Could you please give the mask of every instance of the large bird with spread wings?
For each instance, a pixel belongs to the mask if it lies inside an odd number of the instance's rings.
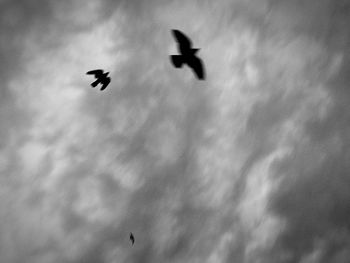
[[[92,70],[87,72],[86,74],[94,75],[96,79],[97,80],[90,84],[93,88],[97,86],[100,82],[102,86],[100,90],[104,90],[108,85],[110,83],[111,79],[112,78],[108,77],[109,72],[103,73],[105,72],[101,69],[96,69],[98,70]]]
[[[180,53],[180,55],[171,55],[171,61],[176,68],[182,67],[183,64],[187,64],[193,70],[199,80],[204,80],[205,76],[205,72],[203,64],[201,59],[196,56],[196,52],[200,49],[196,48],[192,48],[192,44],[191,41],[185,34],[178,30],[172,29],[172,33],[175,39],[178,43],[178,49]]]

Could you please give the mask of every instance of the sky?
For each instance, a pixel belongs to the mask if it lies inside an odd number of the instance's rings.
[[[0,229],[0,263],[183,263],[346,263],[350,257],[350,32],[350,1],[346,0],[200,0],[173,1],[167,0],[70,0],[64,1],[42,0],[0,0]],[[177,46],[171,33],[172,28],[180,30],[190,37],[205,65],[206,81],[198,81],[188,67],[177,69],[172,66],[168,55],[177,54]],[[99,68],[109,71],[112,81],[104,91],[90,88],[94,78],[84,73]],[[135,245],[130,245],[129,232],[135,235]]]

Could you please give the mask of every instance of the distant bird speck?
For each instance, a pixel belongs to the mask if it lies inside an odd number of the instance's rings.
[[[94,75],[96,79],[97,80],[90,84],[94,89],[100,82],[102,86],[100,90],[104,90],[108,85],[110,83],[111,79],[112,78],[108,77],[109,72],[103,73],[105,72],[101,69],[96,69],[98,70],[92,70],[87,72],[86,74]]]
[[[132,246],[134,244],[135,240],[134,236],[130,231],[130,239],[132,243]]]
[[[187,64],[193,70],[196,75],[198,79],[203,80],[205,79],[205,72],[202,60],[196,56],[196,52],[200,49],[194,48],[192,48],[191,40],[183,33],[181,31],[173,29],[172,32],[175,39],[178,43],[178,47],[180,54],[181,55],[171,55],[171,61],[176,68],[182,67],[183,64]]]

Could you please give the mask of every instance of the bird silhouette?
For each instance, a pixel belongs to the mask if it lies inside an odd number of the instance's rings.
[[[183,33],[178,30],[174,29],[173,28],[172,33],[175,39],[178,43],[178,49],[181,54],[179,55],[171,55],[171,61],[173,65],[177,68],[182,67],[183,64],[187,64],[193,70],[196,75],[198,79],[203,80],[205,79],[205,72],[202,60],[196,56],[196,54],[199,49],[197,48],[192,48],[192,44],[190,39]]]
[[[108,77],[109,72],[103,73],[105,72],[101,69],[96,69],[98,70],[92,70],[87,72],[86,74],[93,75],[94,75],[96,79],[97,80],[90,84],[94,89],[100,82],[102,85],[102,86],[100,90],[104,90],[108,85],[110,83],[111,79],[112,78]]]
[[[135,240],[134,236],[130,231],[130,239],[132,243],[132,246],[134,244]]]

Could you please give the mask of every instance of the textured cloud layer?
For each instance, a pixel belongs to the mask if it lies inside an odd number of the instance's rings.
[[[0,27],[3,33],[0,37],[0,55],[2,59],[0,101],[1,146],[0,157],[1,182],[0,219],[0,262],[54,263],[143,262],[267,262],[345,262],[349,256],[349,182],[348,177],[349,91],[349,32],[345,26],[349,21],[349,4],[345,1],[223,1],[214,4],[210,1],[68,1],[64,3],[49,1],[2,1]],[[207,81],[196,81],[188,68],[174,69],[167,56],[177,50],[170,32],[174,27],[186,32],[192,39],[206,65]],[[104,92],[90,88],[91,78],[84,73],[94,68],[103,68],[111,72],[112,82]],[[131,246],[128,238],[130,230],[136,236],[135,246]]]

